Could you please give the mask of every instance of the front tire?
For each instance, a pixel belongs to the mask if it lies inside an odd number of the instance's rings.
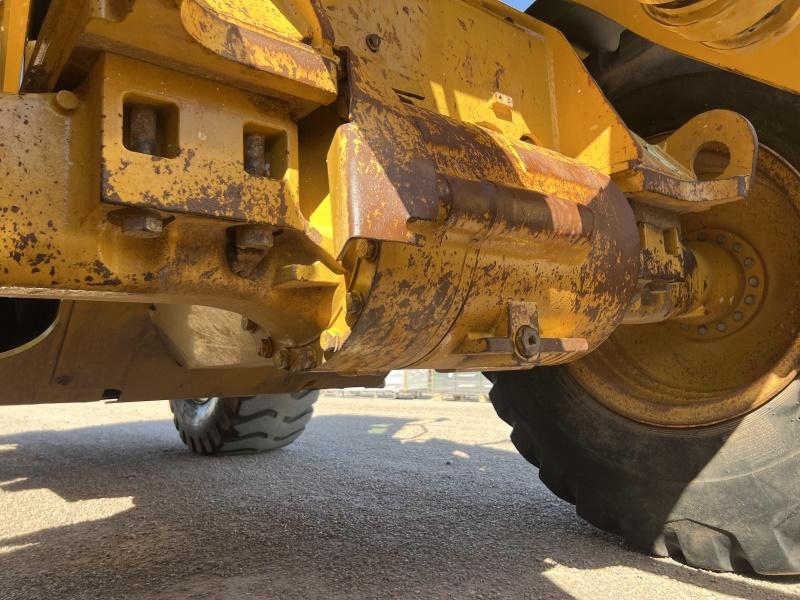
[[[708,339],[702,352],[685,353],[659,328],[620,331],[593,354],[571,365],[490,375],[495,384],[490,397],[500,417],[513,426],[512,441],[524,457],[539,468],[540,479],[558,496],[576,505],[576,513],[600,529],[621,534],[634,548],[659,556],[669,556],[693,566],[718,571],[752,570],[769,575],[800,574],[800,383],[797,379],[799,259],[797,170],[800,165],[800,97],[691,61],[626,33],[618,52],[591,63],[593,73],[628,125],[643,137],[658,136],[674,130],[697,114],[720,107],[745,115],[757,129],[765,160],[787,165],[785,179],[761,184],[786,194],[785,210],[774,212],[773,227],[761,227],[773,200],[757,206],[759,198],[689,217],[684,227],[711,226],[720,215],[732,225],[731,211],[742,210],[737,228],[747,237],[766,230],[766,256],[775,259],[767,275],[765,303],[752,321],[761,327],[728,339],[727,346]],[[736,396],[751,371],[765,379],[756,409],[736,412],[721,421],[703,412],[701,397]],[[683,416],[671,426],[665,420],[695,401],[699,421],[693,425]],[[684,374],[674,369],[658,378],[659,359],[685,364]],[[752,361],[736,371],[738,352]],[[653,352],[642,351],[647,344],[657,344]],[[650,376],[652,396],[646,397]]]
[[[313,413],[313,403],[317,400],[319,391],[292,394],[276,394],[237,398],[226,398],[216,397],[193,400],[175,400],[169,401],[175,426],[182,440],[192,452],[206,455],[269,451],[284,447],[298,438],[303,432]]]

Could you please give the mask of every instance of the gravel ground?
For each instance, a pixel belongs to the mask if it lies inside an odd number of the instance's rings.
[[[576,518],[572,507],[553,497],[539,482],[534,469],[518,456],[508,441],[508,430],[488,405],[475,403],[323,398],[306,434],[292,446],[272,454],[217,458],[195,457],[183,449],[173,428],[166,403],[78,405],[0,408],[0,598],[196,599],[315,598],[616,598],[800,598],[800,578],[769,580],[696,571],[668,560],[652,559],[629,551],[618,538],[600,532]]]

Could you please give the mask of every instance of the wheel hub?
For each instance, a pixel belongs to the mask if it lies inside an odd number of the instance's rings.
[[[759,154],[756,180],[748,199],[682,217],[681,226],[685,243],[699,255],[711,256],[712,285],[699,307],[675,319],[661,323],[621,326],[599,350],[569,366],[571,373],[599,402],[621,415],[646,424],[671,427],[695,427],[722,422],[746,413],[769,401],[797,376],[800,352],[800,186],[800,175],[790,164],[764,146]]]

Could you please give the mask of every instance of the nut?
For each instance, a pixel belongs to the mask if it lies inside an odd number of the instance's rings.
[[[258,324],[254,321],[246,317],[242,317],[241,325],[243,330],[251,333],[255,333],[259,328]]]
[[[258,355],[264,358],[272,358],[274,350],[274,345],[272,339],[268,336],[261,339],[258,345]]]
[[[317,361],[316,356],[312,348],[308,347],[300,348],[298,359],[298,370],[303,371],[310,370],[316,367]]]
[[[527,359],[533,358],[539,353],[540,347],[538,331],[533,327],[526,325],[518,328],[515,337],[515,345],[518,352],[521,356]]]
[[[282,347],[274,356],[274,362],[275,366],[279,369],[288,371],[291,367],[291,355],[288,349]]]
[[[369,262],[373,262],[376,260],[378,253],[378,246],[375,241],[367,239],[358,239],[356,246],[356,251],[358,256]]]
[[[123,234],[130,237],[141,238],[153,238],[158,237],[163,233],[165,220],[158,212],[147,209],[137,208],[130,208],[114,211],[108,214],[109,222],[120,227]]]

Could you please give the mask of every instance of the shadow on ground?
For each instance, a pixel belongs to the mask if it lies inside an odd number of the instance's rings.
[[[195,457],[182,448],[169,421],[139,422],[56,431],[35,431],[0,437],[0,515],[17,519],[30,511],[66,511],[68,523],[0,539],[0,598],[242,598],[445,597],[584,598],[605,597],[603,579],[624,577],[683,584],[699,595],[714,592],[737,598],[795,598],[794,593],[765,588],[755,579],[722,577],[628,552],[617,538],[599,532],[576,518],[572,507],[552,497],[535,478],[535,470],[514,453],[491,445],[463,445],[427,436],[425,421],[367,416],[324,415],[315,419],[307,435],[293,446],[271,454],[216,458]],[[114,499],[131,499],[115,514],[103,513],[102,504]]]

